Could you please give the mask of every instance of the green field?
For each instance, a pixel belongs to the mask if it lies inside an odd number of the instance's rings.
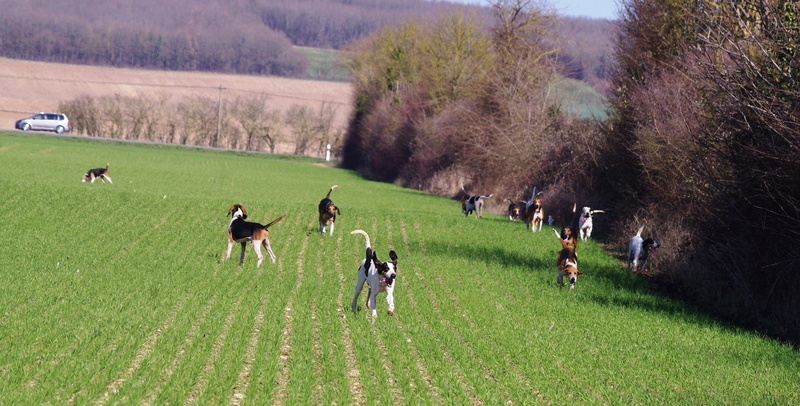
[[[309,61],[307,72],[308,78],[318,80],[343,81],[347,81],[349,77],[349,72],[341,63],[340,59],[341,51],[330,49],[303,47],[294,47],[305,56]]]
[[[550,231],[534,234],[498,215],[465,219],[457,202],[388,184],[370,182],[316,160],[102,141],[46,135],[0,132],[0,312],[0,404],[575,404],[800,404],[800,357],[793,347],[717,322],[696,310],[660,296],[592,241],[579,246],[580,267],[585,274],[572,291],[556,286],[555,256],[560,245]],[[372,323],[360,297],[358,314],[349,312],[356,270],[364,251],[363,238],[347,234],[356,227],[368,231],[382,260],[394,248],[400,257],[395,316],[386,315],[385,296],[379,296],[377,321]],[[249,245],[244,265],[221,260],[226,246],[227,209],[234,203],[244,204],[252,221],[265,222],[286,212],[287,217],[270,231],[278,261],[256,268],[256,258]],[[333,237],[316,233],[316,205],[333,183],[341,186],[331,195],[342,211]],[[79,182],[84,171],[108,162],[114,184]]]

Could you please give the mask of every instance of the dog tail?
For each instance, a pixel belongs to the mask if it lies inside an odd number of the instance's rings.
[[[331,194],[334,189],[340,187],[337,185],[333,185],[329,190],[326,196],[326,198],[330,198],[330,196]]]
[[[636,236],[637,236],[641,237],[641,233],[642,233],[645,226],[643,225],[642,225],[637,232]]]
[[[358,229],[356,230],[355,230],[350,233],[351,235],[356,234],[360,234],[364,236],[366,240],[366,248],[370,248],[371,247],[371,243],[370,238],[366,232],[362,230]]]
[[[284,214],[274,220],[268,224],[263,227],[267,228],[267,229],[273,225],[281,221],[286,215],[287,214]]]
[[[554,227],[552,230],[561,244],[562,245],[562,249],[564,248],[568,248],[567,244],[568,243],[563,240],[558,232]]]

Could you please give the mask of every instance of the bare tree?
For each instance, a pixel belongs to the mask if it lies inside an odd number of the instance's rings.
[[[295,148],[294,155],[305,155],[308,149],[319,132],[319,125],[312,112],[308,106],[296,104],[292,104],[286,112],[285,121],[291,129],[294,139]]]

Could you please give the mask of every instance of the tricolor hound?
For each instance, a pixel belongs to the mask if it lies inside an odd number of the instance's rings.
[[[96,168],[88,170],[82,178],[82,182],[90,181],[92,183],[99,178],[105,183],[106,179],[108,182],[113,184],[112,180],[108,171],[108,162],[105,168]]]
[[[543,203],[540,197],[543,193],[543,192],[536,193],[536,188],[534,188],[532,195],[525,208],[525,213],[526,225],[530,224],[532,232],[541,231],[543,225],[544,219]]]
[[[232,218],[227,231],[228,239],[228,244],[225,258],[229,260],[234,243],[241,243],[241,251],[239,265],[243,263],[247,241],[251,241],[255,252],[258,258],[257,267],[261,266],[264,258],[260,249],[262,245],[266,248],[272,263],[275,263],[276,257],[271,247],[269,237],[269,233],[268,229],[283,219],[287,214],[282,215],[266,225],[244,221],[247,217],[245,209],[241,204],[234,204],[230,209],[228,213]]]
[[[567,276],[570,285],[570,289],[574,288],[578,276],[583,275],[583,273],[578,270],[577,257],[573,248],[568,245],[568,243],[563,240],[557,231],[553,229],[554,233],[563,247],[559,253],[557,262],[558,270],[557,282],[560,286],[564,287],[563,277]]]
[[[510,221],[516,221],[522,219],[523,211],[525,207],[525,202],[522,201],[518,202],[514,202],[509,199],[506,199],[509,203],[507,214]]]
[[[474,210],[475,214],[475,218],[481,218],[483,212],[484,200],[492,197],[494,195],[491,194],[487,195],[478,195],[470,196],[466,195],[462,196],[462,211],[465,216],[469,216]]]
[[[640,272],[644,270],[650,254],[655,248],[659,247],[659,243],[651,238],[644,239],[640,236],[645,226],[641,226],[636,235],[630,240],[628,252],[628,271]]]
[[[330,224],[330,235],[332,236],[334,232],[336,216],[341,213],[339,209],[330,198],[331,192],[339,185],[334,185],[329,190],[325,198],[321,200],[318,206],[319,218],[319,232],[323,234],[326,232],[326,228],[329,222]]]
[[[593,223],[592,216],[597,213],[606,213],[602,210],[592,210],[588,207],[583,207],[582,211],[579,218],[579,227],[581,238],[584,241],[591,237],[591,235],[593,228]]]
[[[377,319],[376,302],[378,293],[385,291],[387,295],[388,313],[394,316],[394,305],[393,292],[395,285],[395,279],[397,275],[397,266],[398,258],[394,250],[390,250],[389,255],[391,262],[382,262],[378,260],[376,253],[372,250],[369,236],[364,230],[354,230],[349,234],[360,234],[364,236],[366,240],[366,255],[357,272],[357,282],[355,286],[354,295],[351,305],[351,310],[356,313],[356,305],[358,297],[362,290],[365,282],[368,284],[369,290],[366,304],[371,308],[373,320]]]

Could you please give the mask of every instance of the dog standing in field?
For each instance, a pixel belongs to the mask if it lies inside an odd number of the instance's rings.
[[[366,254],[357,271],[357,282],[355,286],[354,295],[351,305],[351,310],[356,313],[356,303],[366,281],[368,285],[369,291],[366,304],[371,308],[373,321],[377,318],[376,303],[378,294],[385,291],[387,295],[388,313],[394,316],[394,304],[393,293],[397,271],[398,258],[394,250],[390,250],[389,255],[391,262],[381,262],[377,257],[376,253],[372,250],[369,236],[364,230],[354,230],[349,234],[359,234],[364,236],[366,240]]]
[[[464,216],[468,216],[474,211],[475,213],[475,218],[482,218],[483,208],[485,203],[484,200],[492,197],[494,195],[490,194],[488,195],[476,195],[470,196],[466,195],[462,196],[462,212],[466,215]]]
[[[326,227],[330,222],[330,235],[332,236],[334,232],[336,216],[340,215],[340,211],[330,198],[331,192],[339,185],[333,185],[329,190],[326,197],[321,200],[318,206],[319,218],[319,232],[323,234],[326,232]]]
[[[641,226],[636,235],[630,240],[628,252],[628,271],[640,272],[644,271],[650,254],[655,248],[659,247],[659,243],[651,238],[644,239],[640,236],[645,226]]]
[[[269,228],[283,219],[286,214],[282,215],[266,225],[245,221],[247,215],[244,207],[239,204],[234,204],[229,210],[228,215],[232,217],[227,231],[228,239],[228,244],[225,258],[229,260],[234,243],[241,243],[241,251],[239,265],[243,263],[247,240],[251,242],[258,258],[257,267],[261,266],[264,258],[260,249],[262,245],[266,248],[272,263],[275,263],[276,257],[271,247],[269,237]]]
[[[588,207],[583,207],[582,211],[579,218],[579,227],[581,238],[584,241],[591,237],[591,235],[593,228],[593,215],[597,213],[606,213],[602,210],[592,210]]]
[[[530,224],[532,232],[541,231],[543,225],[544,219],[543,203],[540,196],[544,193],[542,192],[536,193],[536,188],[534,188],[530,199],[527,203],[525,209],[525,213],[526,225]]]
[[[584,274],[578,270],[577,257],[574,248],[570,247],[561,237],[557,231],[553,229],[554,233],[557,237],[562,246],[562,248],[558,256],[557,264],[558,270],[557,282],[562,288],[564,285],[563,279],[566,275],[570,285],[570,289],[574,289],[578,275],[579,276]]]
[[[509,203],[507,214],[510,221],[516,221],[522,219],[523,211],[525,206],[525,202],[514,202],[509,199],[506,199]]]
[[[95,168],[88,170],[82,178],[82,182],[90,181],[92,183],[98,178],[103,181],[104,184],[107,179],[108,182],[113,184],[112,180],[108,171],[109,164],[108,162],[105,168]]]

